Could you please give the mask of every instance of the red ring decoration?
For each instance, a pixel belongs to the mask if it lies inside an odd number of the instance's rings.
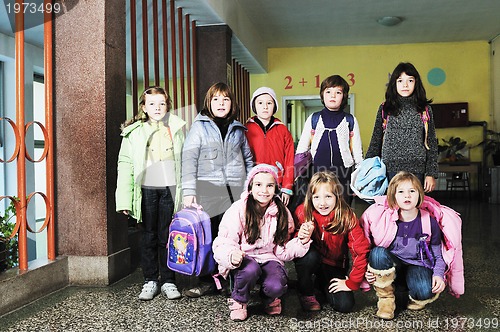
[[[27,196],[26,205],[27,206],[28,206],[31,199],[34,195],[39,194],[44,200],[46,208],[46,214],[44,222],[40,229],[35,231],[32,230],[28,223],[27,224],[27,230],[32,233],[39,233],[43,231],[47,226],[50,221],[50,208],[47,196],[44,193],[40,192],[34,192]]]
[[[25,134],[29,128],[30,127],[34,124],[37,124],[42,131],[42,132],[44,136],[44,142],[45,142],[44,146],[44,150],[39,160],[33,160],[26,148],[25,146],[25,150],[26,158],[30,161],[35,163],[40,162],[45,159],[46,156],[48,152],[48,145],[47,143],[49,138],[48,137],[48,133],[46,129],[43,124],[38,121],[32,121],[28,123],[27,123],[25,127]]]
[[[13,238],[18,232],[20,227],[20,223],[19,220],[16,220],[16,223],[11,235],[7,238],[9,240]],[[17,211],[17,208],[18,202],[17,198],[10,196],[0,196],[0,201],[1,201],[5,198],[7,198],[11,200],[11,201],[14,205]],[[11,216],[9,219],[10,221],[10,219],[15,216]]]
[[[0,158],[0,162],[4,163],[8,163],[14,161],[19,153],[20,145],[20,141],[18,128],[16,124],[11,119],[7,118],[0,118],[0,121],[3,120],[7,121],[11,126],[13,129],[16,139],[16,143],[14,151],[12,157],[6,161]]]

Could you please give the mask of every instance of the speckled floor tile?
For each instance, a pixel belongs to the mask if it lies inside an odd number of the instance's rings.
[[[487,331],[500,330],[500,279],[498,275],[500,258],[500,206],[468,201],[441,201],[461,212],[463,219],[464,256],[466,283],[466,292],[459,300],[446,293],[423,310],[418,312],[406,310],[399,312],[393,321],[385,321],[375,317],[376,299],[373,291],[367,293],[355,292],[356,304],[354,312],[349,314],[337,313],[327,306],[320,312],[306,313],[301,310],[295,289],[293,264],[286,263],[290,273],[291,289],[283,298],[283,314],[276,317],[271,317],[263,313],[263,308],[256,294],[249,306],[249,317],[245,322],[235,323],[230,320],[225,296],[221,294],[208,296],[197,299],[183,298],[171,301],[160,295],[149,301],[140,301],[137,297],[142,287],[142,278],[140,269],[112,286],[102,288],[68,287],[0,318],[0,330],[16,332],[27,331],[224,331],[360,331]],[[354,208],[360,214],[366,206],[359,202]]]

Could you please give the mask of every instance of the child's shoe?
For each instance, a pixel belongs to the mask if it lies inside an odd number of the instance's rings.
[[[425,300],[416,300],[409,296],[409,302],[407,308],[410,310],[422,310],[428,304],[433,302],[439,297],[439,293],[437,294],[435,294],[432,298]]]
[[[282,310],[281,304],[281,300],[278,298],[276,298],[270,303],[265,306],[265,312],[270,315],[277,315],[281,314]]]
[[[321,306],[314,295],[310,296],[301,296],[299,297],[299,301],[304,311],[317,311],[321,310]]]
[[[143,286],[142,290],[139,296],[140,301],[141,300],[151,300],[159,293],[159,289],[158,284],[156,281],[146,281]]]
[[[169,300],[181,298],[181,294],[178,290],[175,284],[171,283],[166,283],[161,286],[161,293],[169,299]]]
[[[230,316],[231,320],[236,321],[242,321],[246,320],[247,316],[247,304],[245,303],[240,303],[236,301],[229,297],[228,302],[228,303],[230,311]]]
[[[185,295],[192,298],[197,298],[206,295],[211,294],[215,292],[215,284],[211,283],[202,283],[198,286],[185,291],[184,294]]]

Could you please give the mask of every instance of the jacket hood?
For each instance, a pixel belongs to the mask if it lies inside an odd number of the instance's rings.
[[[264,94],[268,94],[273,98],[275,105],[273,113],[274,114],[277,112],[278,108],[278,104],[276,95],[275,91],[271,88],[267,87],[260,87],[253,93],[250,104],[251,108],[254,113],[256,113],[254,103],[255,99],[259,96]]]
[[[172,133],[176,132],[184,126],[185,126],[186,122],[179,117],[173,114],[169,113],[167,113],[168,116],[167,123],[170,128]],[[137,121],[129,125],[122,130],[121,136],[126,136],[131,132],[138,127],[139,127],[145,122],[141,121]]]

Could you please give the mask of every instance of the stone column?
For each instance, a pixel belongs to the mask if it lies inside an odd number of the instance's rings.
[[[223,82],[232,85],[231,79],[232,75],[232,63],[231,44],[232,30],[226,25],[218,25],[214,26],[201,26],[196,28],[197,72],[196,83],[197,81],[197,108],[198,112],[202,110],[205,95],[210,86],[218,82]]]
[[[114,192],[116,187],[117,157],[121,141],[119,126],[125,120],[126,68],[126,37],[125,0],[89,1],[67,0],[61,3],[65,11],[55,19],[54,33],[55,71],[55,102],[56,195],[57,255],[68,256],[70,284],[108,285],[130,273],[130,250],[128,241],[126,220],[115,212]]]

